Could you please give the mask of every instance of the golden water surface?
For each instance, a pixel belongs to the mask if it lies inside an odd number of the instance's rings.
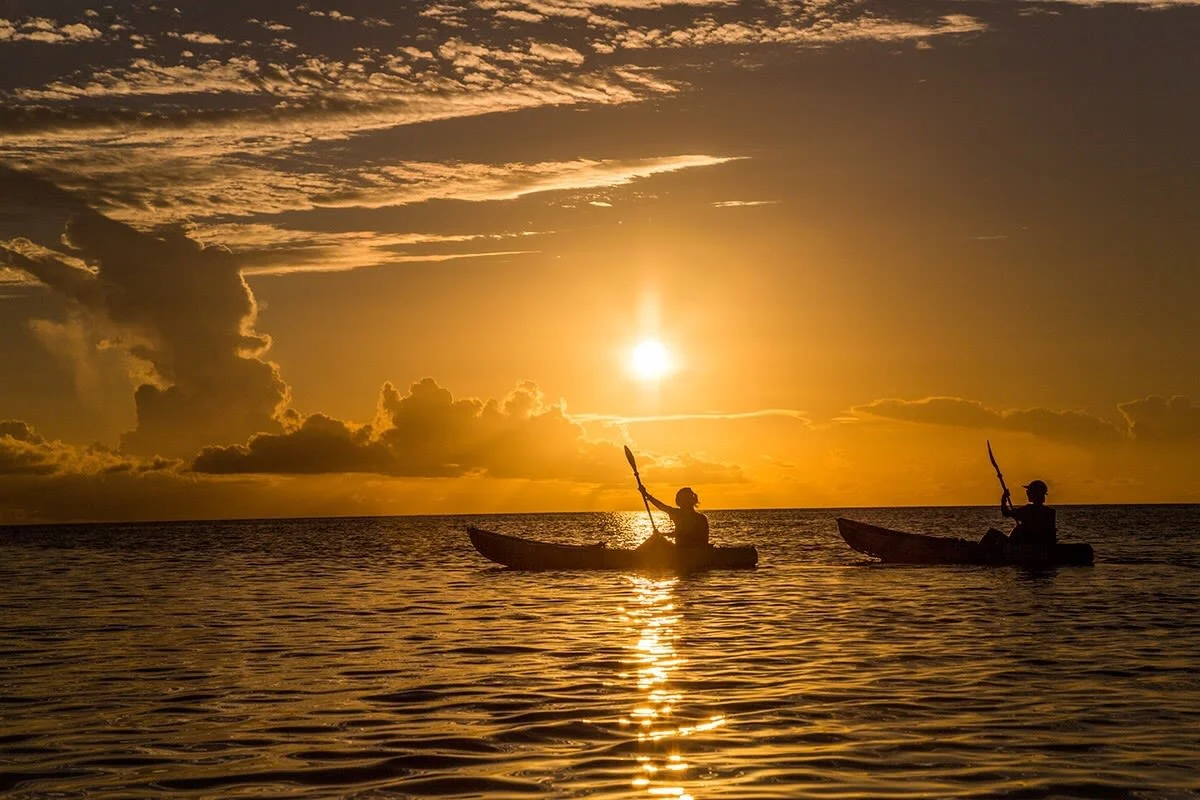
[[[563,515],[180,524],[0,530],[0,793],[7,797],[578,797],[679,798],[1022,797],[1186,798],[1200,796],[1200,582],[1197,578],[1200,513],[1194,507],[1062,510],[1064,537],[1092,541],[1098,565],[1037,573],[1008,568],[879,566],[848,550],[837,536],[833,511],[713,512],[713,540],[758,544],[759,569],[683,576],[612,573],[520,573],[489,565],[471,549],[463,530],[467,522],[551,541],[635,543],[650,530],[642,515]],[[857,511],[863,520],[930,532],[978,531],[998,522],[989,508]]]

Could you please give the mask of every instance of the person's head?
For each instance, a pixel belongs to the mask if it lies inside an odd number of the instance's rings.
[[[699,502],[699,496],[689,487],[683,487],[676,492],[675,501],[680,508],[694,508]]]
[[[1048,493],[1048,488],[1046,483],[1041,480],[1035,480],[1024,486],[1028,498],[1030,502],[1037,503],[1044,502]]]

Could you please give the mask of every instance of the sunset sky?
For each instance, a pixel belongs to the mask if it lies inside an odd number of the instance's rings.
[[[622,445],[633,447],[650,490],[665,498],[691,484],[707,508],[994,503],[999,491],[984,445],[990,439],[1011,486],[1043,477],[1053,503],[1200,501],[1200,0],[893,0],[509,0],[115,3],[5,0],[0,18],[0,521],[639,509]]]

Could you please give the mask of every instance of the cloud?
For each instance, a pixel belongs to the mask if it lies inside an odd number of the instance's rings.
[[[553,480],[607,485],[627,480],[626,462],[618,444],[588,439],[582,426],[568,416],[561,404],[548,403],[536,385],[525,381],[502,400],[457,399],[430,377],[413,384],[404,396],[389,383],[381,390],[376,421],[361,426],[318,414],[310,415],[284,434],[257,434],[244,445],[206,448],[194,461],[193,470],[209,473],[321,474],[335,472],[358,472],[411,477],[453,477],[484,475],[493,478]],[[647,459],[646,464],[656,464],[660,481],[726,482],[742,480],[740,469],[685,455],[677,459]]]
[[[32,319],[27,325],[35,338],[48,352],[57,357],[71,368],[74,380],[76,398],[80,400],[98,398],[101,384],[97,362],[92,356],[95,350],[92,345],[89,327],[86,322],[78,316],[69,315],[65,320]]]
[[[142,8],[98,12],[83,19],[102,28],[100,18],[144,42],[156,37],[200,45],[221,45],[230,51],[212,59],[186,51],[121,49],[127,41],[110,43],[104,62],[47,80],[9,86],[0,115],[1,155],[84,195],[94,205],[144,227],[189,215],[269,213],[359,202],[368,207],[415,201],[408,182],[457,198],[460,184],[444,181],[421,185],[423,171],[464,169],[478,181],[480,165],[402,163],[349,170],[322,157],[302,155],[316,143],[340,141],[420,123],[547,107],[630,104],[680,91],[682,82],[665,79],[657,62],[641,63],[637,50],[733,44],[826,43],[856,38],[891,40],[975,32],[980,24],[963,15],[948,15],[929,22],[880,19],[850,3],[798,4],[753,0],[748,3],[555,0],[393,6],[378,18],[298,8],[278,18],[248,20],[255,29],[284,30],[300,44],[283,53],[274,39],[246,40],[246,21],[234,23],[187,9],[156,14]],[[341,26],[357,17],[367,28],[353,49],[329,35],[329,19]],[[31,18],[3,30],[64,29],[60,24]],[[422,46],[397,46],[388,25],[409,31]],[[494,164],[490,168],[520,172],[517,181],[535,178],[520,165]],[[537,187],[496,194],[497,199],[517,197]],[[588,54],[600,52],[615,56],[590,63]],[[512,26],[529,29],[529,36],[512,36]],[[496,15],[503,15],[505,32],[495,31]]]
[[[583,63],[586,57],[575,49],[565,46],[552,43],[535,42],[529,45],[529,53],[539,59],[551,62],[561,62],[574,65],[579,65]]]
[[[44,439],[25,421],[0,421],[0,523],[113,519],[158,519],[400,513],[420,509],[429,513],[482,512],[511,509],[514,501],[527,510],[546,510],[548,503],[567,508],[610,508],[612,502],[629,502],[629,473],[619,443],[589,439],[559,404],[548,403],[533,383],[522,383],[502,400],[457,399],[430,378],[416,383],[403,396],[388,383],[381,392],[376,419],[367,424],[348,423],[322,414],[285,413],[286,433],[255,435],[245,446],[205,448],[189,470],[178,460],[136,457],[96,445],[82,447]],[[688,454],[667,457],[639,450],[641,471],[657,485],[742,486],[746,480],[741,468]]]
[[[233,172],[250,167],[273,169],[279,155],[316,142],[328,142],[421,123],[550,106],[630,104],[650,95],[676,91],[676,86],[637,69],[617,68],[534,81],[520,61],[534,58],[525,52],[506,66],[459,64],[451,77],[425,70],[415,77],[407,74],[415,57],[404,50],[402,63],[366,70],[357,63],[311,56],[303,64],[284,66],[243,55],[197,63],[168,65],[140,58],[126,67],[95,71],[82,78],[55,81],[40,87],[16,90],[0,112],[1,153],[33,170],[88,174],[91,157],[124,163],[130,180],[135,179],[141,165],[203,161]],[[337,178],[329,164],[298,159],[288,167],[324,181]],[[174,95],[209,95],[205,102],[178,103]],[[146,189],[155,185],[150,174],[142,184]],[[102,97],[115,98],[113,103],[95,104]]]
[[[260,26],[266,30],[274,32],[280,32],[293,30],[291,26],[283,23],[270,20],[262,20],[255,18],[250,18],[246,21],[251,24]]]
[[[22,271],[10,266],[0,266],[0,288],[5,287],[36,285],[36,281],[33,281],[27,274]],[[14,296],[10,294],[3,295],[9,297]]]
[[[132,453],[190,455],[207,443],[241,441],[253,433],[280,429],[275,417],[290,397],[275,365],[261,358],[270,340],[254,331],[257,306],[236,258],[224,249],[201,246],[176,228],[148,235],[83,207],[71,219],[65,236],[67,252],[51,251],[21,239],[0,244],[13,264],[64,298],[107,342],[128,352],[146,371],[135,395],[138,425],[121,439],[123,448]],[[0,192],[25,189],[25,202],[37,203],[29,190],[68,203],[70,197],[56,187],[22,176],[11,177],[0,171]]]
[[[720,165],[736,159],[730,157],[690,154],[685,155],[619,160],[578,159],[565,162],[483,164],[451,163],[410,163],[379,169],[378,177],[385,180],[364,182],[384,185],[370,188],[351,189],[318,198],[317,204],[376,208],[435,199],[451,199],[481,201],[515,199],[532,193],[603,188],[625,185],[646,177],[693,168]]]
[[[547,18],[540,14],[519,10],[496,10],[495,17],[527,23],[538,23],[543,21]]]
[[[15,420],[2,420],[0,424],[0,475],[23,474],[43,474],[56,471],[54,465],[55,460],[44,440],[34,432],[33,428],[24,422]]]
[[[727,163],[731,157],[685,155],[650,158],[502,164],[413,162],[351,170],[329,180],[245,167],[230,170],[200,161],[184,164],[172,162],[144,166],[132,172],[122,163],[109,164],[102,154],[83,172],[54,171],[43,177],[72,186],[70,214],[86,209],[80,196],[102,204],[112,218],[151,229],[156,221],[185,218],[194,221],[181,230],[204,244],[229,248],[238,258],[244,274],[281,274],[304,271],[337,271],[382,265],[510,255],[530,252],[520,241],[536,233],[528,231],[452,236],[364,231],[322,232],[288,229],[262,223],[202,223],[207,218],[251,217],[255,214],[342,207],[383,208],[440,200],[483,202],[513,199],[542,192],[571,192],[620,187],[657,175]],[[42,228],[41,241],[52,245],[62,231],[33,218],[10,227],[15,232],[27,224]],[[0,275],[0,280],[18,280],[15,270]]]
[[[1097,8],[1108,6],[1129,6],[1143,8],[1151,10],[1162,10],[1172,8],[1179,8],[1200,6],[1200,0],[1025,0],[1031,4],[1040,6],[1047,5],[1070,5]]]
[[[740,200],[730,200],[726,201],[714,201],[711,205],[716,208],[726,208],[749,207],[778,204],[782,201],[776,200],[756,200],[752,201]]]
[[[788,44],[816,46],[855,41],[895,42],[904,41],[920,41],[939,36],[958,36],[986,31],[987,26],[975,18],[962,14],[944,15],[931,24],[913,21],[883,19],[870,16],[861,16],[850,19],[823,18],[816,20],[797,20],[787,17],[775,24],[761,21],[745,22],[740,20],[722,21],[711,17],[700,20],[689,26],[669,29],[659,28],[640,28],[623,30],[606,43],[611,48],[631,50],[667,48],[672,49],[739,45]]]
[[[537,193],[607,189],[674,172],[716,166],[735,159],[731,157],[699,154],[688,154],[626,159],[581,159],[532,163],[404,162],[349,168],[330,175],[307,174],[273,166],[230,165],[147,153],[139,164],[97,153],[88,164],[57,165],[43,164],[39,175],[88,199],[114,218],[148,227],[169,220],[242,217],[326,208],[385,208],[442,200],[477,202],[510,200]]]
[[[194,31],[182,33],[174,33],[168,34],[174,38],[179,38],[192,44],[211,45],[226,45],[233,44],[232,40],[225,39],[210,33]]]
[[[853,407],[849,412],[856,417],[878,418],[933,425],[1014,431],[1062,441],[1082,444],[1119,441],[1125,435],[1122,430],[1108,421],[1082,412],[1041,409],[993,410],[976,401],[953,397],[931,397],[917,400],[884,399]]]
[[[455,260],[521,255],[534,252],[526,249],[511,249],[517,241],[539,234],[531,231],[508,234],[476,234],[442,235],[412,233],[390,234],[371,231],[351,231],[330,233],[289,229],[263,224],[224,223],[211,225],[196,225],[190,229],[189,236],[204,244],[227,248],[238,257],[244,275],[283,275],[304,272],[337,272],[379,266],[410,263],[436,263]],[[469,245],[471,249],[443,252],[446,247],[461,248]]]
[[[14,476],[84,475],[89,476],[122,472],[147,472],[174,468],[179,464],[162,458],[142,459],[124,455],[98,445],[80,447],[43,438],[26,422],[15,420],[0,420],[0,478],[8,479]]]
[[[1127,422],[1132,436],[1139,441],[1162,443],[1189,443],[1200,439],[1200,405],[1195,404],[1189,397],[1176,395],[1169,398],[1153,396],[1119,404],[1118,408]]]
[[[103,36],[101,31],[83,22],[62,24],[52,19],[40,17],[27,17],[16,21],[0,18],[0,43],[21,41],[48,44],[71,44],[95,40]]]

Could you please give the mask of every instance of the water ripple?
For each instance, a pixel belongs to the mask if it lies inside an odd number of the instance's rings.
[[[712,513],[714,539],[757,542],[763,566],[755,571],[665,578],[618,574],[528,574],[491,568],[470,549],[462,533],[467,522],[562,541],[634,542],[647,533],[644,515],[564,515],[93,526],[0,531],[0,790],[8,797],[126,798],[235,796],[326,797],[852,798],[1200,798],[1200,557],[1200,511],[1193,507],[1117,508],[1060,510],[1065,538],[1089,538],[1097,552],[1097,566],[1040,573],[973,567],[923,568],[872,565],[839,542],[831,511]],[[982,529],[996,522],[982,509],[876,509],[842,513],[893,527],[948,533]]]

